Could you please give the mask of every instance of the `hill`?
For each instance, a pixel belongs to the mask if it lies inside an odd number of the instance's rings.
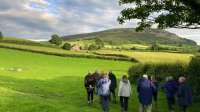
[[[86,40],[91,40],[97,37],[102,39],[103,41],[108,43],[111,44],[129,44],[133,43],[142,44],[152,44],[156,42],[156,43],[165,44],[180,44],[196,45],[196,42],[188,39],[182,38],[174,34],[164,30],[160,30],[154,29],[145,30],[142,32],[136,32],[134,28],[120,28],[116,29],[113,29],[96,32],[91,33],[79,34],[75,35],[63,36],[63,40],[69,41]]]
[[[30,40],[20,38],[12,37],[5,37],[1,40],[0,41],[2,43],[8,43],[15,44],[24,45],[37,46],[46,47],[59,48],[59,47],[53,45],[47,42],[38,42]]]

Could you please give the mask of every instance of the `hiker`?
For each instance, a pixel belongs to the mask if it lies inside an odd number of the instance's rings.
[[[131,86],[127,76],[125,75],[123,75],[121,80],[120,83],[119,87],[118,96],[120,96],[120,100],[121,108],[122,112],[127,112],[128,110],[128,102],[129,98],[132,93]]]
[[[95,80],[94,89],[95,94],[98,95],[98,91],[97,86],[98,80],[100,76],[100,73],[99,75],[98,70],[95,70],[95,72],[93,74]]]
[[[84,80],[85,84],[85,87],[87,91],[87,96],[88,104],[91,105],[89,104],[93,103],[93,94],[95,81],[93,76],[90,71],[89,71],[87,75],[86,75]]]
[[[102,108],[103,112],[107,112],[109,109],[109,100],[110,90],[109,89],[111,84],[111,80],[109,78],[107,73],[104,73],[102,78],[98,81],[98,85],[100,97],[100,99],[101,103],[100,101]]]
[[[174,108],[173,110],[173,106],[175,103],[175,95],[178,89],[178,87],[175,81],[174,81],[172,76],[170,76],[166,78],[166,83],[164,83],[164,85],[160,88],[165,92],[168,104],[168,108],[170,112],[173,112]]]
[[[146,107],[146,111],[148,112],[152,112],[152,101],[153,91],[155,87],[154,86],[150,81],[151,80],[149,80],[147,75],[143,75],[143,76],[139,81],[138,85],[137,86],[137,91],[139,95],[139,97],[140,107],[139,112],[143,112],[145,107]]]
[[[110,70],[108,75],[110,80],[111,80],[110,92],[110,94],[111,92],[113,97],[113,102],[116,103],[116,99],[115,90],[117,87],[117,82],[116,77],[112,72],[111,70]],[[111,100],[111,94],[110,95],[109,98],[110,102]]]
[[[159,87],[157,80],[156,82],[155,76],[151,76],[151,84],[152,82],[155,88],[155,90],[153,92],[153,97],[155,105],[155,110],[158,111],[157,105],[157,101],[158,91],[158,85]]]
[[[186,112],[186,110],[187,106],[192,104],[192,90],[190,86],[186,83],[186,81],[185,77],[180,77],[179,80],[180,86],[178,87],[177,98],[178,98],[179,112]]]

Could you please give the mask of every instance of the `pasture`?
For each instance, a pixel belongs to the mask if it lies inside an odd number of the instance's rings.
[[[96,53],[105,54],[121,54],[126,55],[130,57],[132,57],[138,60],[139,62],[144,63],[172,63],[177,62],[188,63],[192,54],[186,54],[174,53],[158,52],[143,52],[131,51],[127,51],[111,50],[100,50],[95,52],[98,52]]]
[[[0,48],[0,100],[0,111],[5,112],[101,112],[100,104],[98,102],[98,96],[95,96],[94,105],[93,103],[90,107],[87,103],[86,98],[86,93],[83,82],[83,79],[88,70],[103,70],[107,71],[111,68],[117,76],[118,82],[123,74],[127,74],[128,69],[133,63],[128,62],[114,61],[91,59],[75,58],[52,56],[15,50]],[[134,84],[132,88],[133,94],[130,99],[129,106],[130,112],[137,112],[139,105],[136,90]],[[160,91],[159,98],[158,106],[159,108],[159,112],[167,112],[167,106],[165,96]],[[117,100],[117,104],[110,103],[110,112],[120,112],[119,97]],[[191,107],[189,112],[198,112],[198,104],[196,104]],[[12,71],[11,68],[18,68],[23,69],[20,71]]]

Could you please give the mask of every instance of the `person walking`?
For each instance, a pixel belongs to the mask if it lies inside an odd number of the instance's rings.
[[[157,103],[158,89],[159,84],[158,83],[155,78],[155,76],[151,76],[151,84],[152,82],[155,88],[155,90],[153,92],[153,97],[155,105],[155,110],[158,111]]]
[[[109,78],[107,73],[104,73],[102,78],[98,81],[98,85],[100,97],[100,101],[102,108],[103,112],[107,112],[109,109],[109,100],[110,90],[109,89],[111,84],[111,80]]]
[[[121,80],[120,83],[119,87],[118,96],[120,96],[120,100],[121,108],[122,112],[127,112],[128,110],[128,102],[130,95],[131,97],[132,92],[130,83],[127,76],[125,75],[123,75]]]
[[[95,70],[95,72],[93,74],[95,82],[94,87],[94,91],[96,95],[98,95],[98,91],[97,86],[98,80],[100,76],[100,73],[99,75],[98,70]]]
[[[166,78],[166,83],[164,83],[164,85],[160,88],[165,92],[168,104],[168,108],[170,112],[173,112],[174,111],[173,107],[175,103],[175,95],[178,89],[178,87],[175,81],[174,81],[172,76],[170,76]]]
[[[187,106],[192,104],[193,100],[192,102],[192,90],[190,86],[186,83],[186,81],[185,77],[180,77],[179,80],[180,86],[178,88],[177,96],[179,108],[179,112],[186,112]]]
[[[90,71],[89,71],[87,75],[85,76],[84,80],[85,86],[87,93],[87,99],[89,106],[92,102],[93,104],[93,94],[95,81],[93,76]]]
[[[113,98],[113,102],[116,103],[116,96],[115,91],[117,87],[117,82],[116,77],[111,70],[110,70],[108,75],[110,80],[111,80],[110,92],[111,94],[110,93],[109,99],[111,102],[111,95],[112,93]]]
[[[154,86],[150,81],[151,80],[149,80],[147,75],[143,75],[143,76],[139,81],[138,85],[137,86],[137,91],[139,95],[139,99],[140,105],[139,112],[143,112],[145,107],[146,107],[146,111],[148,112],[152,112],[152,100],[153,92],[155,87]]]

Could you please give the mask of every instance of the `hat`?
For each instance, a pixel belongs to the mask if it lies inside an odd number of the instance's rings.
[[[145,73],[143,76],[144,78],[148,78],[148,77]]]

